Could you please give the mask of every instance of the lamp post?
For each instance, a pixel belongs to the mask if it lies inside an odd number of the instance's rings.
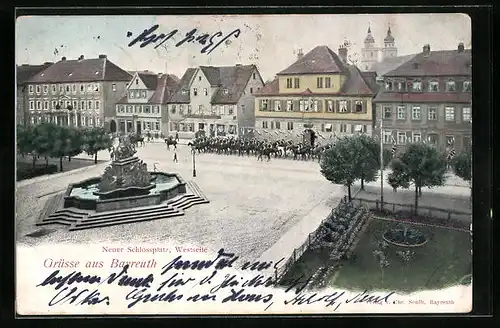
[[[192,176],[195,177],[196,177],[196,171],[195,152],[195,148],[194,143],[192,146],[191,144],[192,153],[192,157],[193,171]]]
[[[471,139],[470,145],[471,153],[471,163],[470,168],[471,172],[470,173],[471,175],[469,183],[470,183],[470,206],[472,210],[472,204],[473,200],[472,197],[473,186],[472,182],[473,176],[473,156],[472,141],[472,137]],[[472,130],[472,118],[470,119],[471,127],[471,132]]]
[[[380,110],[380,160],[380,180],[381,178],[380,185],[380,194],[381,208],[380,206],[381,211],[383,210],[384,202],[384,197],[383,199],[384,191],[384,185],[383,187],[384,181],[384,169],[383,148],[383,111],[381,107]]]
[[[68,126],[71,127],[72,127],[72,125],[71,120],[72,116],[71,114],[73,109],[72,105],[68,105],[66,109],[68,110]]]

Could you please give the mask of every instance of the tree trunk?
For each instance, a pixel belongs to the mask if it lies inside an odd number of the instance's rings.
[[[94,156],[94,163],[97,164],[98,163],[97,160],[97,151]]]
[[[348,189],[348,199],[350,203],[352,201],[351,194],[351,184],[349,184],[347,185]]]
[[[71,162],[71,156],[68,156],[68,161]]]
[[[36,166],[36,162],[37,158],[36,155],[34,155],[32,161],[32,166],[33,170],[34,170]]]
[[[418,212],[418,199],[419,195],[418,190],[419,192],[419,187],[417,183],[415,185],[415,206],[414,213],[417,214]]]
[[[63,170],[63,158],[62,155],[59,159],[60,168],[60,172],[64,171]]]
[[[48,157],[45,157],[46,165],[46,169],[48,166]]]
[[[422,191],[421,188],[423,187],[419,186],[418,191],[419,189],[419,197],[423,196],[422,195]]]
[[[365,190],[364,187],[364,175],[362,172],[361,177],[361,190],[365,191],[363,190]]]

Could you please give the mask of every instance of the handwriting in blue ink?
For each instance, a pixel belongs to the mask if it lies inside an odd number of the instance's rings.
[[[174,45],[178,47],[186,43],[197,43],[204,46],[200,52],[203,54],[209,54],[217,48],[224,42],[228,42],[230,37],[238,38],[241,33],[240,29],[236,29],[226,35],[219,31],[211,35],[206,33],[201,33],[197,31],[199,30],[195,28],[184,34],[186,35]],[[151,44],[155,44],[154,49],[156,49],[170,39],[179,33],[179,29],[175,29],[167,33],[154,33],[159,27],[158,23],[148,29],[144,29],[144,31],[135,37],[127,46],[132,48],[135,44],[140,43],[140,47],[143,48]],[[127,37],[133,37],[133,33],[129,31],[127,33]]]
[[[239,257],[232,253],[228,253],[224,252],[224,249],[220,249],[217,254],[216,258],[212,260],[182,260],[182,255],[178,256],[170,262],[163,266],[161,275],[163,275],[167,272],[172,269],[179,270],[202,270],[210,268],[213,266],[217,270],[221,270],[227,267],[232,267],[233,264]]]
[[[64,287],[49,301],[48,306],[54,306],[58,304],[63,304],[69,302],[69,304],[80,305],[95,305],[103,302],[107,302],[105,304],[109,306],[110,300],[108,296],[101,296],[100,292],[97,290],[90,292],[89,289],[78,290],[78,287],[73,287],[70,291],[68,287]]]

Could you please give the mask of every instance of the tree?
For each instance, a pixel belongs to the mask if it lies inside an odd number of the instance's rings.
[[[461,178],[466,181],[470,181],[472,174],[472,153],[470,148],[468,148],[461,152],[454,157],[451,162],[454,173]]]
[[[375,181],[377,177],[377,173],[380,169],[380,145],[378,141],[374,138],[365,134],[362,134],[356,137],[358,138],[365,150],[363,153],[365,155],[365,159],[363,162],[361,176],[361,190],[364,190],[364,182]],[[392,159],[392,153],[389,149],[384,149],[383,153],[384,169]]]
[[[415,190],[415,213],[417,213],[418,207],[418,203],[419,189],[423,186],[431,187],[443,185],[445,181],[446,163],[445,156],[437,151],[433,146],[422,143],[412,143],[407,146],[404,152],[399,155],[391,162],[392,172],[388,177],[389,183],[395,183],[404,188],[409,188],[410,183],[413,183]]]
[[[52,155],[53,147],[54,142],[58,139],[58,130],[60,127],[52,123],[41,123],[43,124],[36,125],[33,130],[32,145],[33,154],[36,154],[36,156],[45,156],[46,166],[48,166],[48,158]],[[33,162],[33,168],[35,168],[36,162],[36,158]]]
[[[78,155],[83,151],[84,139],[83,131],[81,129],[73,127],[69,129],[69,138],[70,142],[68,151],[67,155],[68,157],[68,161],[71,161],[71,157],[77,156]]]
[[[112,140],[111,138],[104,128],[98,127],[93,127],[95,128],[88,129],[84,131],[84,139],[83,137],[84,143],[83,150],[89,155],[94,155],[94,161],[97,165],[97,160],[98,152],[102,150],[108,150],[112,145]]]
[[[17,151],[19,155],[20,153],[23,157],[28,154],[32,152],[33,127],[30,125],[25,126],[20,124],[18,124],[16,130],[16,141]]]
[[[354,182],[361,177],[365,158],[364,154],[365,150],[358,138],[354,137],[345,137],[338,140],[331,148],[327,150],[320,163],[320,170],[327,180],[337,184],[342,184],[348,188],[348,198],[350,202],[352,200],[351,193],[351,187]]]
[[[68,155],[71,151],[71,146],[72,140],[71,142],[72,132],[73,128],[65,126],[55,126],[57,127],[55,135],[56,135],[55,141],[53,142],[52,153],[51,151],[52,157],[60,158],[59,159],[60,172],[64,171],[63,170],[63,158]]]

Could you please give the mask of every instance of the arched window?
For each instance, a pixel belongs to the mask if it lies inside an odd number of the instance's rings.
[[[456,84],[454,80],[453,79],[449,79],[446,83],[446,91],[449,92],[455,92],[456,90]]]
[[[431,92],[438,92],[439,90],[439,82],[436,80],[431,80],[430,82],[429,80],[428,91]]]

